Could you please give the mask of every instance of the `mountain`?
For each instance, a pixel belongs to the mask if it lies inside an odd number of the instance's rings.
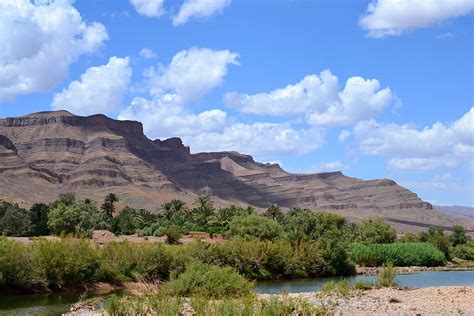
[[[449,226],[460,223],[460,220],[434,210],[430,204],[421,200],[416,194],[387,179],[365,181],[345,176],[340,172],[312,174],[294,174],[286,172],[277,164],[264,164],[256,162],[251,156],[233,152],[190,153],[190,148],[183,145],[181,139],[151,140],[144,135],[142,124],[134,121],[117,121],[102,115],[95,115],[86,117],[76,116],[66,111],[36,113],[20,117],[13,117],[0,120],[0,195],[3,199],[16,202],[26,207],[35,202],[51,202],[61,193],[73,191],[80,197],[90,197],[99,202],[109,192],[116,192],[123,202],[131,206],[154,210],[162,203],[173,198],[178,198],[190,203],[200,194],[212,195],[217,204],[231,203],[248,204],[262,208],[274,202],[286,208],[304,207],[316,210],[335,212],[352,220],[358,220],[376,216],[385,218],[402,231],[419,230],[431,224]]]
[[[474,219],[474,207],[462,206],[442,206],[435,205],[433,208],[449,215],[455,217],[459,218]]]

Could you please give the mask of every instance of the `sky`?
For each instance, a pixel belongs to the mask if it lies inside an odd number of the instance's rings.
[[[117,119],[142,121],[147,136],[152,139],[179,136],[192,152],[231,150],[253,155],[258,162],[278,162],[286,171],[304,173],[342,170],[345,175],[365,179],[390,178],[417,193],[421,198],[434,204],[474,206],[474,33],[474,0],[112,0],[0,0],[0,117],[18,116],[40,111],[64,109],[78,115],[104,114]]]

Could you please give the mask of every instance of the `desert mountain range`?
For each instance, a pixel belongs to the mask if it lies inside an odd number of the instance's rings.
[[[416,194],[388,179],[364,180],[348,177],[339,172],[311,174],[294,174],[286,172],[277,164],[264,164],[256,162],[251,156],[233,152],[213,152],[192,154],[179,138],[151,140],[144,135],[142,124],[134,121],[118,121],[102,115],[83,117],[65,111],[35,113],[20,117],[0,119],[0,198],[28,207],[35,202],[51,202],[61,193],[73,191],[80,197],[90,197],[99,202],[108,192],[115,192],[120,196],[122,203],[138,208],[157,209],[161,203],[178,198],[190,203],[200,194],[210,194],[218,205],[230,203],[251,205],[261,209],[275,202],[285,208],[300,207],[337,213],[351,220],[358,220],[373,217],[383,217],[400,231],[410,231],[423,229],[428,225],[436,224],[448,227],[454,224],[460,224],[474,229],[471,219],[458,219],[433,209],[432,205],[421,200]]]

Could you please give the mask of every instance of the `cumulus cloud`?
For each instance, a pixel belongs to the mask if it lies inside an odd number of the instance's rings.
[[[156,53],[152,50],[148,48],[142,48],[139,53],[140,56],[146,59],[151,59],[156,58]]]
[[[215,109],[195,114],[192,113],[184,107],[178,95],[169,94],[153,98],[154,99],[150,100],[138,97],[133,99],[131,105],[121,112],[118,118],[122,120],[137,120],[143,123],[145,132],[149,137],[156,138],[167,138],[177,136],[184,137],[196,134],[216,132],[222,132],[227,121],[227,114],[221,110]]]
[[[312,172],[325,172],[340,171],[346,168],[345,164],[340,161],[332,161],[328,162],[322,162],[317,164],[312,168]]]
[[[179,10],[178,14],[173,17],[173,25],[177,26],[187,23],[190,19],[197,18],[207,18],[211,16],[222,12],[224,8],[231,4],[231,0],[185,0],[180,9]]]
[[[32,3],[28,0],[5,0],[0,2],[0,101],[12,99],[19,95],[37,92],[49,91],[66,77],[70,65],[81,55],[95,52],[108,37],[105,27],[101,24],[96,22],[88,23],[82,20],[80,13],[71,5],[72,1],[37,1]]]
[[[132,72],[128,58],[119,58],[114,56],[110,58],[108,64],[90,68],[82,75],[80,80],[71,82],[68,87],[55,94],[53,99],[52,106],[55,110],[64,109],[68,110],[76,114],[87,115],[99,113],[105,113],[107,114],[116,112],[122,104],[123,98],[128,88]]]
[[[130,2],[138,13],[141,15],[148,17],[153,17],[157,18],[161,16],[165,13],[165,11],[163,7],[163,0],[130,0]]]
[[[294,115],[304,115],[308,124],[315,126],[328,127],[347,125],[374,117],[390,104],[394,98],[389,87],[381,89],[380,83],[374,79],[366,79],[359,77],[352,77],[347,80],[343,90],[339,91],[338,78],[332,74],[329,70],[325,70],[318,76],[314,74],[309,75],[299,82],[267,93],[260,93],[252,95],[240,94],[235,92],[227,93],[224,97],[224,104],[234,108],[241,112],[265,115],[283,116]]]
[[[380,123],[373,120],[358,123],[352,131],[361,152],[374,155],[382,155],[391,157],[388,166],[391,170],[412,171],[429,171],[433,170],[455,168],[467,162],[474,157],[474,106],[462,117],[450,125],[437,122],[430,127],[426,127],[420,130],[410,125],[401,125],[393,123]]]
[[[218,109],[212,109],[198,113],[193,113],[189,107],[189,103],[200,99],[223,82],[229,65],[238,65],[237,59],[238,54],[228,51],[216,51],[208,49],[193,48],[176,53],[169,65],[161,65],[147,71],[149,98],[138,97],[134,98],[131,104],[119,114],[119,119],[139,120],[143,122],[145,131],[148,136],[154,138],[165,138],[175,136],[182,137],[185,142],[190,145],[193,151],[202,151],[233,150],[255,155],[260,159],[270,159],[284,155],[297,155],[309,152],[320,146],[324,141],[324,132],[316,128],[300,129],[293,128],[290,123],[277,123],[257,122],[249,124],[237,122],[228,117],[227,113]]]
[[[474,1],[470,0],[425,0],[421,1],[407,0],[375,0],[369,5],[365,14],[360,18],[359,23],[362,28],[368,30],[368,36],[373,37],[381,37],[393,35],[399,35],[409,30],[425,27],[450,19],[468,14],[474,10]]]
[[[342,143],[343,142],[344,142],[351,136],[351,132],[347,130],[342,130],[339,135],[338,137],[338,141]]]
[[[167,66],[160,65],[156,68],[149,69],[147,75],[149,79],[150,94],[155,95],[161,95],[165,91],[170,89],[175,91],[185,101],[196,100],[200,98],[222,83],[224,78],[227,75],[228,65],[239,65],[237,59],[239,54],[226,50],[214,50],[206,48],[197,48],[195,47],[188,50],[183,50],[177,53],[172,59],[171,63]]]
[[[288,123],[277,123],[257,122],[252,124],[238,123],[234,123],[226,126],[223,131],[211,133],[203,133],[190,136],[184,138],[186,142],[190,144],[194,151],[237,151],[254,155],[258,160],[263,160],[281,157],[283,155],[300,155],[308,153],[321,146],[324,142],[324,132],[319,129],[295,129]]]

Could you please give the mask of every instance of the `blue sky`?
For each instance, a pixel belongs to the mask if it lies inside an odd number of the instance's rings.
[[[257,160],[278,162],[289,172],[311,172],[341,170],[347,175],[365,179],[390,178],[413,190],[424,199],[437,204],[474,205],[474,174],[473,17],[474,3],[469,0],[427,0],[423,8],[415,0],[356,0],[352,1],[246,0],[113,0],[41,1],[37,2],[4,0],[0,4],[0,70],[0,117],[6,117],[53,109],[67,109],[76,114],[88,115],[100,112],[115,118],[141,120],[149,138],[181,137],[195,151],[235,150],[253,155]]]

